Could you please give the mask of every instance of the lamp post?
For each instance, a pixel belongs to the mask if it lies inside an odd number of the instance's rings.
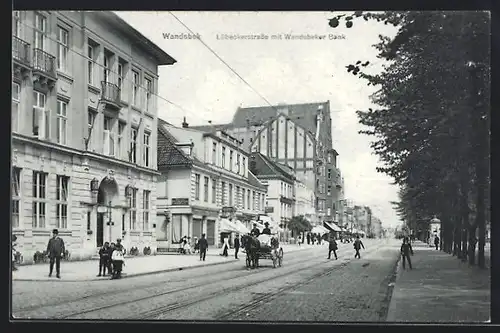
[[[112,227],[114,224],[114,222],[112,222],[112,210],[111,201],[109,201],[108,206],[108,220],[107,224],[109,227],[109,237],[110,243],[112,240]]]

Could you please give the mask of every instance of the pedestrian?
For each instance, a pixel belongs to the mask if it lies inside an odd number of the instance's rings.
[[[439,249],[439,245],[440,241],[439,237],[436,235],[434,239],[434,241],[435,249],[437,250]]]
[[[310,233],[307,233],[306,238],[308,246],[309,245],[310,245],[311,240],[311,236]]]
[[[300,234],[298,237],[298,245],[300,246],[302,241],[302,237]]]
[[[356,240],[355,240],[353,245],[356,252],[354,257],[360,259],[360,255],[359,251],[361,248],[365,249],[363,244],[359,237],[359,235],[357,235]]]
[[[122,269],[125,264],[124,259],[124,250],[120,239],[118,239],[117,242],[116,246],[112,253],[111,259],[113,264],[113,271],[111,279],[117,279],[121,278],[122,273]]]
[[[17,237],[18,236],[14,235],[12,237],[12,271],[16,271],[17,269],[16,265],[15,267],[16,261],[16,251],[17,253],[16,247],[17,245],[16,240],[17,242]]]
[[[113,271],[113,266],[111,258],[113,252],[116,247],[116,244],[113,242],[110,243],[109,252],[108,269],[108,271],[111,275]]]
[[[200,259],[201,260],[205,261],[206,253],[208,247],[208,243],[206,237],[205,239],[205,234],[203,234],[202,233],[201,238],[198,243],[199,243]]]
[[[240,246],[240,244],[239,235],[236,235],[236,237],[234,241],[235,257],[235,259],[238,259],[238,254]]]
[[[184,249],[184,254],[191,254],[191,248],[190,239],[189,237],[185,239],[184,244],[183,251]]]
[[[403,269],[405,269],[405,262],[407,259],[410,269],[412,269],[411,259],[410,258],[410,254],[413,255],[414,253],[411,245],[406,237],[403,239],[403,243],[400,250],[401,252],[402,257],[402,261]]]
[[[336,252],[337,248],[338,250],[338,246],[335,240],[333,233],[331,235],[330,233],[329,248],[328,259],[331,259],[331,254],[333,251],[336,260],[338,260],[338,259]]]
[[[109,246],[109,242],[105,242],[103,246],[99,251],[99,272],[98,277],[102,276],[106,276],[106,271],[108,268],[108,273],[111,274],[111,270],[109,270],[111,257],[110,254],[111,254],[111,250]]]
[[[223,249],[222,256],[228,257],[226,256],[228,256],[228,252],[229,246],[228,237],[225,237],[223,243]]]
[[[56,266],[56,277],[60,279],[60,262],[65,252],[65,248],[64,241],[58,235],[58,230],[54,228],[53,233],[53,237],[49,241],[47,247],[47,253],[49,257],[50,261],[49,268],[49,277],[51,277],[53,272],[54,262]]]
[[[198,239],[197,237],[194,237],[194,253],[195,253],[199,252],[199,248]]]

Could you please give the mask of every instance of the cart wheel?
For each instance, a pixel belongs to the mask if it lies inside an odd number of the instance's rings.
[[[283,249],[281,248],[280,247],[278,259],[278,264],[280,268],[282,266],[283,256]]]

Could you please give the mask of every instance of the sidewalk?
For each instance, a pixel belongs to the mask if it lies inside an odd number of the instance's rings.
[[[414,242],[413,247],[415,255],[411,257],[413,270],[403,270],[400,262],[388,314],[387,321],[392,322],[446,322],[450,323],[465,322],[487,322],[490,318],[490,270],[481,270],[476,267],[469,267],[467,263],[463,263],[449,254],[430,248],[422,242]]]
[[[230,248],[228,257],[220,257],[221,249],[217,248],[210,248],[207,253],[206,261],[199,261],[199,254],[185,255],[167,255],[145,256],[126,258],[123,276],[127,277],[145,275],[163,272],[173,271],[203,266],[208,266],[222,264],[237,261],[234,257],[234,250]],[[105,280],[110,278],[109,276],[103,277],[97,277],[99,264],[97,260],[87,260],[85,261],[61,262],[61,281],[69,282],[80,281],[92,281]],[[52,278],[48,278],[49,263],[44,264],[28,265],[20,266],[18,270],[13,272],[12,275],[14,281],[42,281],[55,280],[55,271]],[[305,250],[316,246],[283,245],[282,247],[285,255],[291,252]],[[245,253],[239,252],[239,260],[244,264]]]

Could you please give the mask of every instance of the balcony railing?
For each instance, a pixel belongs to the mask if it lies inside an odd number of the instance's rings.
[[[56,70],[55,57],[44,51],[35,47],[33,58],[33,70],[38,71],[47,75],[54,78],[56,77]]]
[[[27,66],[31,65],[30,64],[30,44],[17,37],[13,36],[12,39],[12,55],[13,59]]]
[[[115,107],[119,108],[121,99],[121,91],[119,87],[115,84],[109,82],[103,81],[101,81],[102,99],[106,102],[110,102],[108,103],[114,104]]]

